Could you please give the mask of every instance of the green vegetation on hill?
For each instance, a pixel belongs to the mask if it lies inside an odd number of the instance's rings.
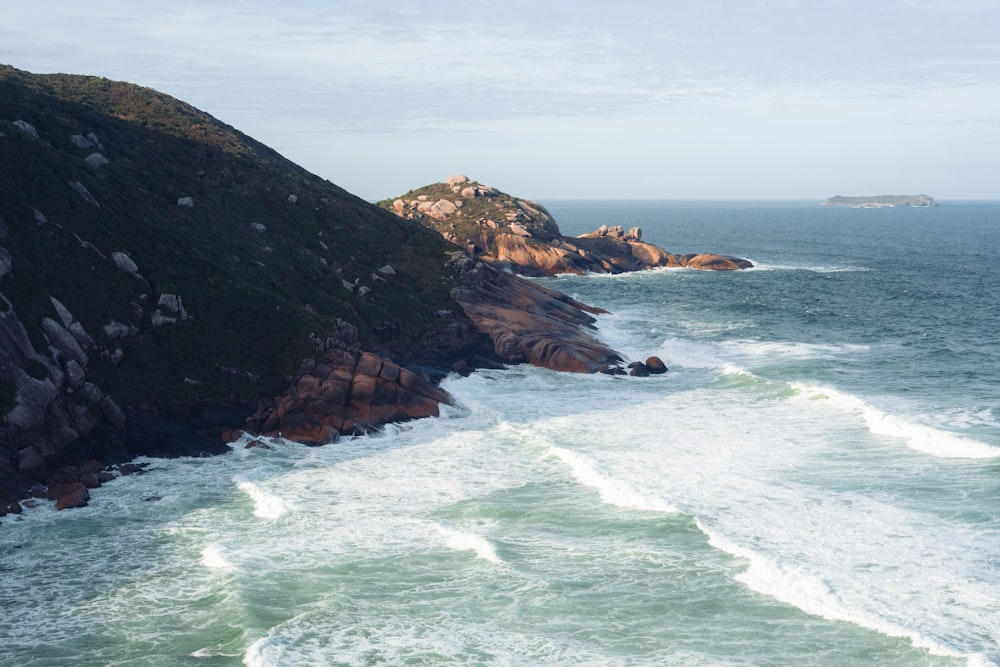
[[[36,75],[0,65],[0,229],[7,228],[0,245],[11,253],[11,271],[0,278],[0,292],[9,301],[37,351],[48,349],[39,325],[43,317],[59,320],[49,297],[59,299],[103,350],[122,349],[121,361],[91,357],[87,377],[123,402],[193,398],[272,396],[287,373],[312,352],[310,333],[322,340],[340,319],[357,326],[364,346],[385,351],[402,360],[426,359],[449,322],[439,311],[459,311],[448,295],[456,282],[443,263],[454,248],[436,233],[379,209],[291,163],[272,150],[189,105],[147,88],[83,75]],[[179,295],[189,318],[157,325],[157,317],[172,314],[157,305],[161,295]],[[104,330],[112,322],[135,327],[135,333],[118,340]],[[127,253],[139,271],[123,271],[111,258],[115,252]],[[70,137],[92,133],[100,145],[79,148]],[[108,165],[92,168],[83,159],[96,151],[109,159]],[[37,138],[13,123],[20,120],[36,128]],[[193,207],[177,205],[182,197],[192,197]]]

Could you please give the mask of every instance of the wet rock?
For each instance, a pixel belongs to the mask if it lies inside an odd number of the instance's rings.
[[[86,489],[91,489],[100,487],[102,483],[97,473],[89,473],[80,475],[79,481]]]
[[[77,481],[75,482],[54,484],[49,486],[48,495],[49,499],[56,500],[56,509],[59,510],[86,506],[90,498],[89,492],[82,482]]]
[[[666,373],[668,369],[662,359],[656,356],[651,356],[646,359],[645,364],[651,374],[661,374]]]
[[[727,271],[731,271],[752,268],[753,264],[748,260],[731,256],[719,255],[711,253],[704,253],[691,256],[688,256],[684,265],[691,268],[695,268],[704,270]]]
[[[630,375],[634,377],[650,377],[650,371],[643,362],[633,362],[628,365]]]

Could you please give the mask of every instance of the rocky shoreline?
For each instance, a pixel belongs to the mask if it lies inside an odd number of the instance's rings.
[[[317,341],[317,355],[303,360],[297,372],[286,379],[287,391],[271,399],[252,404],[244,401],[150,403],[118,409],[110,415],[89,416],[85,433],[63,425],[53,434],[38,428],[34,445],[18,449],[17,468],[0,470],[0,516],[21,513],[23,502],[54,501],[58,510],[87,505],[91,490],[123,474],[141,474],[145,469],[131,462],[137,457],[213,456],[231,451],[230,444],[244,437],[282,438],[310,445],[321,445],[378,430],[387,424],[440,415],[440,405],[453,405],[453,398],[435,382],[451,372],[467,373],[477,366],[527,363],[560,372],[600,373],[646,377],[667,372],[665,364],[657,356],[630,363],[594,337],[594,314],[604,312],[455,250],[446,261],[461,283],[451,294],[478,332],[490,340],[493,352],[472,362],[462,357],[450,365],[412,370],[376,353],[363,350],[354,326],[343,322],[322,341]],[[66,412],[55,399],[44,405],[45,414]],[[67,443],[51,440],[63,432]]]
[[[25,504],[52,500],[59,509],[86,505],[90,491],[122,474],[142,473],[135,457],[209,456],[224,453],[242,436],[281,437],[316,446],[379,429],[386,424],[431,416],[453,400],[438,384],[449,373],[524,362],[561,372],[653,375],[667,370],[660,359],[629,362],[594,336],[596,309],[518,275],[629,271],[665,265],[724,270],[747,267],[748,261],[707,254],[675,255],[641,241],[641,231],[606,227],[579,238],[565,238],[545,208],[459,176],[440,186],[441,197],[419,194],[381,208],[361,200],[197,109],[148,88],[86,76],[29,74],[0,64],[0,295],[0,516],[21,513]]]

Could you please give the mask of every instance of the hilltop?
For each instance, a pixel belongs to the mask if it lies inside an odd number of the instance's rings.
[[[673,254],[655,245],[643,242],[641,228],[603,227],[577,237],[564,236],[550,213],[541,204],[506,193],[458,174],[443,182],[427,185],[396,197],[379,201],[378,205],[404,218],[427,226],[470,253],[504,269],[530,276],[556,275],[562,273],[619,273],[661,267],[686,267],[709,270],[732,270],[752,267],[748,260],[709,253]]]

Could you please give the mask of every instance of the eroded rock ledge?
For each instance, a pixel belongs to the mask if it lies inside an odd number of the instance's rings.
[[[609,366],[621,361],[621,357],[590,334],[595,320],[589,315],[606,311],[585,305],[563,294],[499,270],[494,266],[456,251],[449,261],[464,286],[453,290],[452,296],[478,328],[489,336],[499,357],[513,363],[525,362],[558,371],[579,372],[597,372],[601,366]]]
[[[438,415],[440,404],[453,404],[448,392],[432,384],[426,376],[372,353],[334,348],[328,351],[324,361],[306,360],[290,382],[288,391],[262,407],[247,420],[246,430],[254,434],[283,438],[307,444],[321,444],[333,441],[338,436],[365,433],[387,424]],[[241,434],[232,430],[223,437],[231,441]]]

